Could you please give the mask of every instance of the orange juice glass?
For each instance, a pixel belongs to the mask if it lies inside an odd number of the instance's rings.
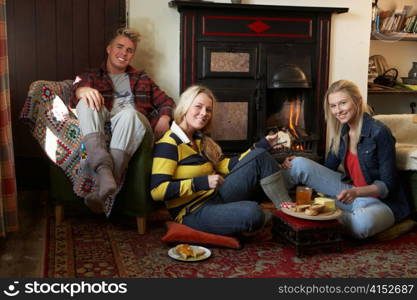
[[[299,205],[310,204],[312,196],[312,189],[308,187],[304,186],[298,186],[296,189],[296,204]]]

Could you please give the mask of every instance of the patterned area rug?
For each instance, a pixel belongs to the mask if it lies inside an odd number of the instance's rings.
[[[273,240],[270,227],[264,229],[262,233],[245,243],[243,249],[238,250],[210,247],[212,255],[209,259],[199,262],[179,262],[170,258],[167,253],[171,246],[162,242],[161,238],[165,232],[164,221],[151,221],[146,235],[138,235],[133,224],[120,224],[98,216],[69,216],[62,225],[55,226],[53,218],[49,218],[45,273],[45,277],[75,277],[79,278],[96,277],[178,278],[200,277],[209,278],[256,278],[265,277],[284,278],[354,277],[397,278],[417,278],[417,231],[388,242],[347,242],[341,253],[320,253],[297,259],[293,246]]]

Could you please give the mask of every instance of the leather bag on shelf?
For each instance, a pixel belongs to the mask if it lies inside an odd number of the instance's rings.
[[[396,85],[396,81],[398,76],[398,70],[394,68],[389,68],[391,69],[386,70],[383,74],[379,76],[374,79],[374,83],[377,84],[389,87],[392,87]]]

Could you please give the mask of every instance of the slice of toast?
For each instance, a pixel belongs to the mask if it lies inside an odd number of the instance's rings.
[[[193,253],[193,257],[196,258],[204,254],[205,252],[205,250],[201,248],[197,248],[196,247],[192,248]]]
[[[185,244],[180,244],[175,247],[175,252],[176,250],[177,254],[181,256],[181,258],[186,259],[190,257],[196,258],[204,254],[205,252],[205,250],[200,248],[189,246],[191,245]]]
[[[295,207],[295,211],[298,212],[303,212],[311,206],[308,204],[305,205],[298,205]]]
[[[183,259],[187,259],[189,257],[193,256],[193,251],[189,244],[180,244],[175,247],[175,250],[179,256],[180,255]]]

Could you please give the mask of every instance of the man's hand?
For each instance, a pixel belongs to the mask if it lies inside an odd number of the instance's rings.
[[[343,203],[348,204],[352,203],[358,195],[356,190],[354,189],[348,189],[346,190],[342,190],[337,196],[337,200],[338,200]]]
[[[154,129],[154,131],[155,139],[157,140],[162,137],[163,134],[170,128],[169,123],[171,119],[169,116],[165,115],[164,115],[160,117]]]
[[[216,188],[223,184],[224,183],[224,179],[221,175],[215,174],[213,175],[209,175],[208,178],[209,187],[212,189]]]
[[[77,98],[84,102],[88,105],[90,109],[99,111],[104,103],[104,99],[100,92],[97,90],[93,88],[89,87],[81,87],[77,89],[75,93]]]

